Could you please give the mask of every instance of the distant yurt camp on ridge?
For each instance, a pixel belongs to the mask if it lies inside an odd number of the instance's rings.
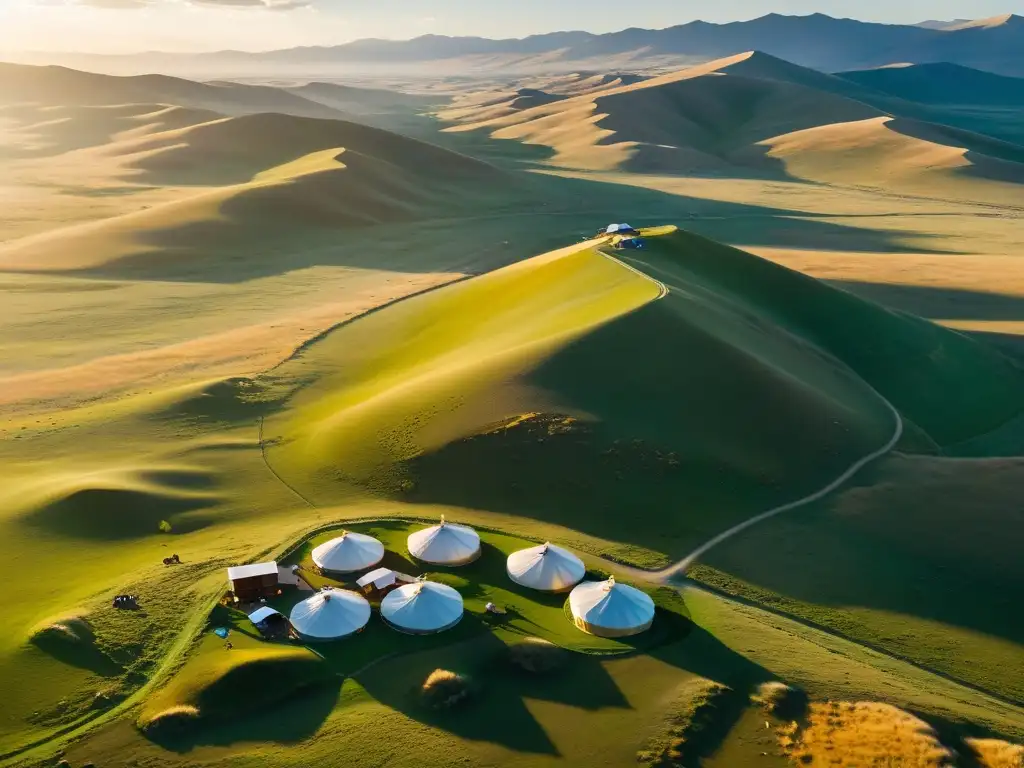
[[[381,616],[387,623],[398,631],[410,634],[427,634],[440,632],[455,626],[462,618],[464,609],[462,595],[450,586],[435,582],[419,581],[412,584],[406,584],[390,592],[382,601],[380,607]]]
[[[575,625],[584,632],[603,637],[622,637],[638,634],[648,629],[653,622],[656,608],[651,597],[640,590],[628,585],[618,583],[612,577],[602,582],[584,582],[575,587],[569,595],[569,604]]]
[[[384,545],[373,537],[364,534],[345,531],[339,536],[316,547],[312,552],[313,563],[323,572],[343,574],[357,572],[375,567],[384,557]]]
[[[477,559],[481,555],[480,537],[471,527],[449,523],[442,516],[440,524],[413,533],[408,536],[407,543],[409,553],[416,559],[429,564],[452,566],[464,565]]]
[[[586,568],[582,560],[568,550],[549,543],[517,551],[507,557],[507,572],[510,579],[521,586],[542,591],[556,592],[569,590],[583,579]]]
[[[291,610],[290,621],[295,631],[304,639],[316,641],[336,640],[354,634],[367,625],[371,615],[371,608],[369,603],[363,596],[351,591],[328,587],[297,604]]]

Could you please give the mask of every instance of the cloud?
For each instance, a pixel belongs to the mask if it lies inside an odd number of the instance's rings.
[[[137,9],[169,4],[176,2],[195,6],[211,8],[244,9],[282,11],[288,11],[312,6],[314,0],[78,0],[71,3],[99,8],[112,9]],[[68,0],[36,0],[40,4],[68,4]]]

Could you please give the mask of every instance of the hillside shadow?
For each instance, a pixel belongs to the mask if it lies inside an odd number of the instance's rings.
[[[301,743],[313,737],[337,705],[343,681],[338,677],[297,691],[286,700],[271,707],[251,712],[240,713],[235,717],[206,721],[185,725],[180,731],[160,734],[146,734],[149,740],[170,751],[183,755],[201,747],[226,747],[241,743],[272,743],[288,745]]]
[[[207,527],[211,522],[209,516],[201,514],[203,510],[216,506],[220,501],[214,496],[180,495],[170,492],[111,487],[94,487],[74,490],[41,506],[21,519],[24,524],[60,536],[101,541],[113,541],[157,534],[162,521],[169,521],[175,534],[192,532]]]
[[[826,280],[826,282],[880,304],[932,320],[960,320],[1015,321],[1024,320],[1024,298],[1012,295],[962,289],[912,285],[890,284],[848,280]]]
[[[287,188],[258,191],[252,199],[223,205],[219,218],[144,233],[138,236],[138,250],[99,267],[70,271],[74,274],[103,278],[235,284],[319,266],[422,272],[451,270],[470,273],[487,270],[575,242],[611,220],[628,220],[636,225],[676,223],[710,237],[743,246],[814,248],[861,252],[952,253],[939,243],[942,239],[909,232],[871,229],[824,221],[824,217],[792,209],[717,201],[585,179],[511,172],[515,188],[504,191],[501,183],[463,187],[459,181],[443,181],[456,195],[447,206],[438,205],[446,196],[439,192],[429,210],[415,210],[426,193],[421,189],[408,201],[398,189],[386,194],[353,188],[344,195],[360,195],[360,209],[382,204],[382,221],[349,207],[326,180],[304,181],[303,197],[315,197],[318,212],[285,198],[293,192]],[[409,259],[409,243],[417,243],[416,259]],[[280,212],[295,209],[296,217],[283,219]]]
[[[432,727],[447,731],[463,739],[495,743],[517,752],[558,757],[560,753],[543,728],[526,707],[516,687],[516,681],[490,676],[488,670],[496,656],[503,652],[504,644],[491,632],[480,637],[454,646],[399,658],[386,665],[379,665],[355,677],[369,695],[382,704],[412,719]],[[421,697],[420,688],[427,676],[436,669],[446,669],[469,676],[473,683],[473,698],[461,707],[446,711],[436,711],[427,707]]]

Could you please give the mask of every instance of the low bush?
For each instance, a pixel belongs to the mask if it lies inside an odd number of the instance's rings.
[[[430,674],[424,682],[421,688],[421,696],[425,705],[436,711],[449,710],[463,704],[470,698],[472,691],[472,684],[468,677],[448,670],[438,669]]]

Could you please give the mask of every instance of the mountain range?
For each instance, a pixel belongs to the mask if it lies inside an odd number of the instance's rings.
[[[721,24],[698,21],[661,29],[630,28],[607,34],[572,31],[548,33],[517,39],[496,39],[427,35],[404,41],[365,39],[336,46],[294,48],[262,52],[224,51],[200,54],[145,53],[127,56],[60,56],[38,54],[21,59],[31,64],[43,61],[110,71],[206,72],[238,76],[250,72],[388,66],[403,68],[426,62],[464,66],[468,62],[493,70],[566,70],[600,62],[600,66],[638,67],[692,64],[756,49],[803,66],[826,71],[865,69],[901,63],[949,62],[1011,76],[1024,75],[1024,17],[1011,14],[982,20],[928,21],[918,25],[892,25],[832,17],[819,13],[806,16],[771,14],[751,20]]]

